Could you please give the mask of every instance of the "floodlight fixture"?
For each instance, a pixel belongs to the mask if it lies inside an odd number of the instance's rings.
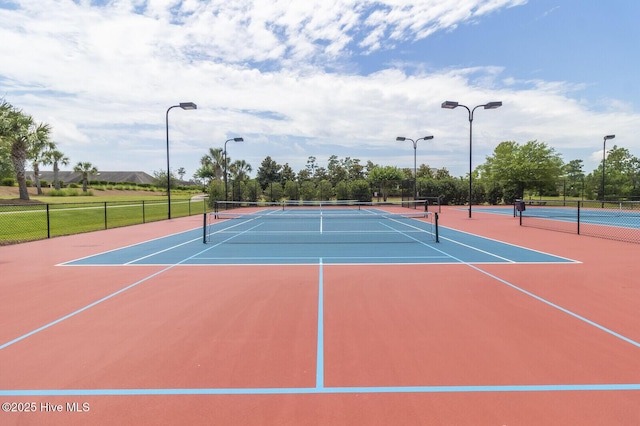
[[[455,101],[446,101],[441,104],[441,108],[446,109],[454,109],[460,106],[467,109],[469,118],[469,201],[469,218],[472,218],[472,125],[474,112],[477,108],[482,107],[485,109],[496,109],[502,106],[502,101],[494,101],[479,105],[476,106],[472,109]]]
[[[615,135],[611,134],[613,135],[608,135],[604,136],[603,147],[602,173],[601,185],[602,187],[602,208],[604,208],[605,198],[605,177],[606,155],[606,141],[615,138]]]
[[[166,117],[165,121],[166,125],[166,143],[167,165],[167,189],[168,211],[168,219],[171,219],[171,182],[169,152],[169,130],[168,119],[169,111],[174,108],[180,107],[184,110],[193,110],[197,109],[197,105],[192,102],[182,102],[177,105],[174,105],[168,108],[166,112]]]
[[[236,142],[244,142],[244,139],[241,137],[236,137],[228,139],[227,139],[224,144],[224,152],[223,150],[224,158],[224,173],[225,195],[225,201],[229,200],[228,199],[227,180],[228,182],[227,171],[227,150],[226,148],[227,142],[233,141]]]
[[[396,141],[404,141],[408,140],[413,143],[414,155],[414,195],[413,193],[414,201],[417,197],[417,163],[416,159],[417,155],[417,142],[421,140],[430,140],[434,138],[434,136],[426,136],[415,140],[408,138],[400,136],[396,137]]]

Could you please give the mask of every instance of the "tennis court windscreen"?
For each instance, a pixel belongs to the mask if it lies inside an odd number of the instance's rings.
[[[217,205],[213,212],[205,215],[203,235],[205,243],[223,244],[372,244],[379,243],[424,244],[438,242],[437,213],[426,212],[422,209],[412,209],[391,203],[329,202],[322,203],[300,202],[295,204],[290,202],[278,203],[239,203],[225,202]]]

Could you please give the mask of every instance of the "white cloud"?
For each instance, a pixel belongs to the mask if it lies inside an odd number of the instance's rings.
[[[413,150],[395,142],[395,136],[418,137],[433,133],[435,140],[419,150],[422,160],[434,167],[446,167],[456,174],[464,174],[468,148],[468,120],[462,111],[444,111],[439,106],[443,100],[456,100],[471,106],[494,100],[503,100],[504,107],[496,111],[479,111],[474,126],[475,163],[482,160],[501,140],[544,140],[559,149],[594,146],[602,132],[618,132],[620,141],[628,141],[639,131],[637,113],[622,114],[624,102],[610,99],[608,111],[598,112],[575,98],[585,87],[578,82],[523,81],[499,63],[453,70],[388,64],[365,76],[343,71],[359,57],[479,19],[490,13],[526,3],[520,0],[428,0],[411,2],[388,0],[374,2],[359,0],[254,2],[246,0],[218,2],[163,0],[121,0],[94,7],[89,1],[22,0],[17,10],[0,9],[0,57],[11,58],[0,63],[0,91],[9,101],[54,126],[54,139],[73,161],[92,161],[105,170],[131,169],[160,170],[165,164],[165,114],[168,107],[184,100],[198,103],[198,111],[173,110],[169,116],[172,163],[194,172],[202,155],[212,146],[220,147],[228,137],[243,136],[247,142],[233,147],[233,156],[245,158],[256,169],[267,154],[280,163],[289,162],[296,171],[303,168],[309,154],[328,158],[330,153],[408,168],[413,162]]]

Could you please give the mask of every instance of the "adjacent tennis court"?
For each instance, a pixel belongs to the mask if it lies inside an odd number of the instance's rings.
[[[73,423],[236,424],[633,424],[640,421],[640,285],[637,281],[637,245],[523,227],[510,215],[478,215],[468,220],[466,211],[447,207],[439,214],[393,205],[352,205],[346,206],[234,206],[205,215],[0,248],[4,276],[0,306],[0,395],[9,409],[0,414],[3,424]]]

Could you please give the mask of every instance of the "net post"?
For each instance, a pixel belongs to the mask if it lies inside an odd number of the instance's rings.
[[[214,218],[216,219],[218,218],[219,206],[218,202],[216,199],[213,204],[213,206]]]
[[[203,213],[203,244],[206,244],[207,242],[207,237],[206,239],[207,231],[207,212]]]
[[[436,212],[434,212],[435,218],[435,242],[438,243],[439,243],[439,228],[438,224],[439,214]]]
[[[577,201],[577,234],[580,235],[580,225],[581,203],[580,201]]]

